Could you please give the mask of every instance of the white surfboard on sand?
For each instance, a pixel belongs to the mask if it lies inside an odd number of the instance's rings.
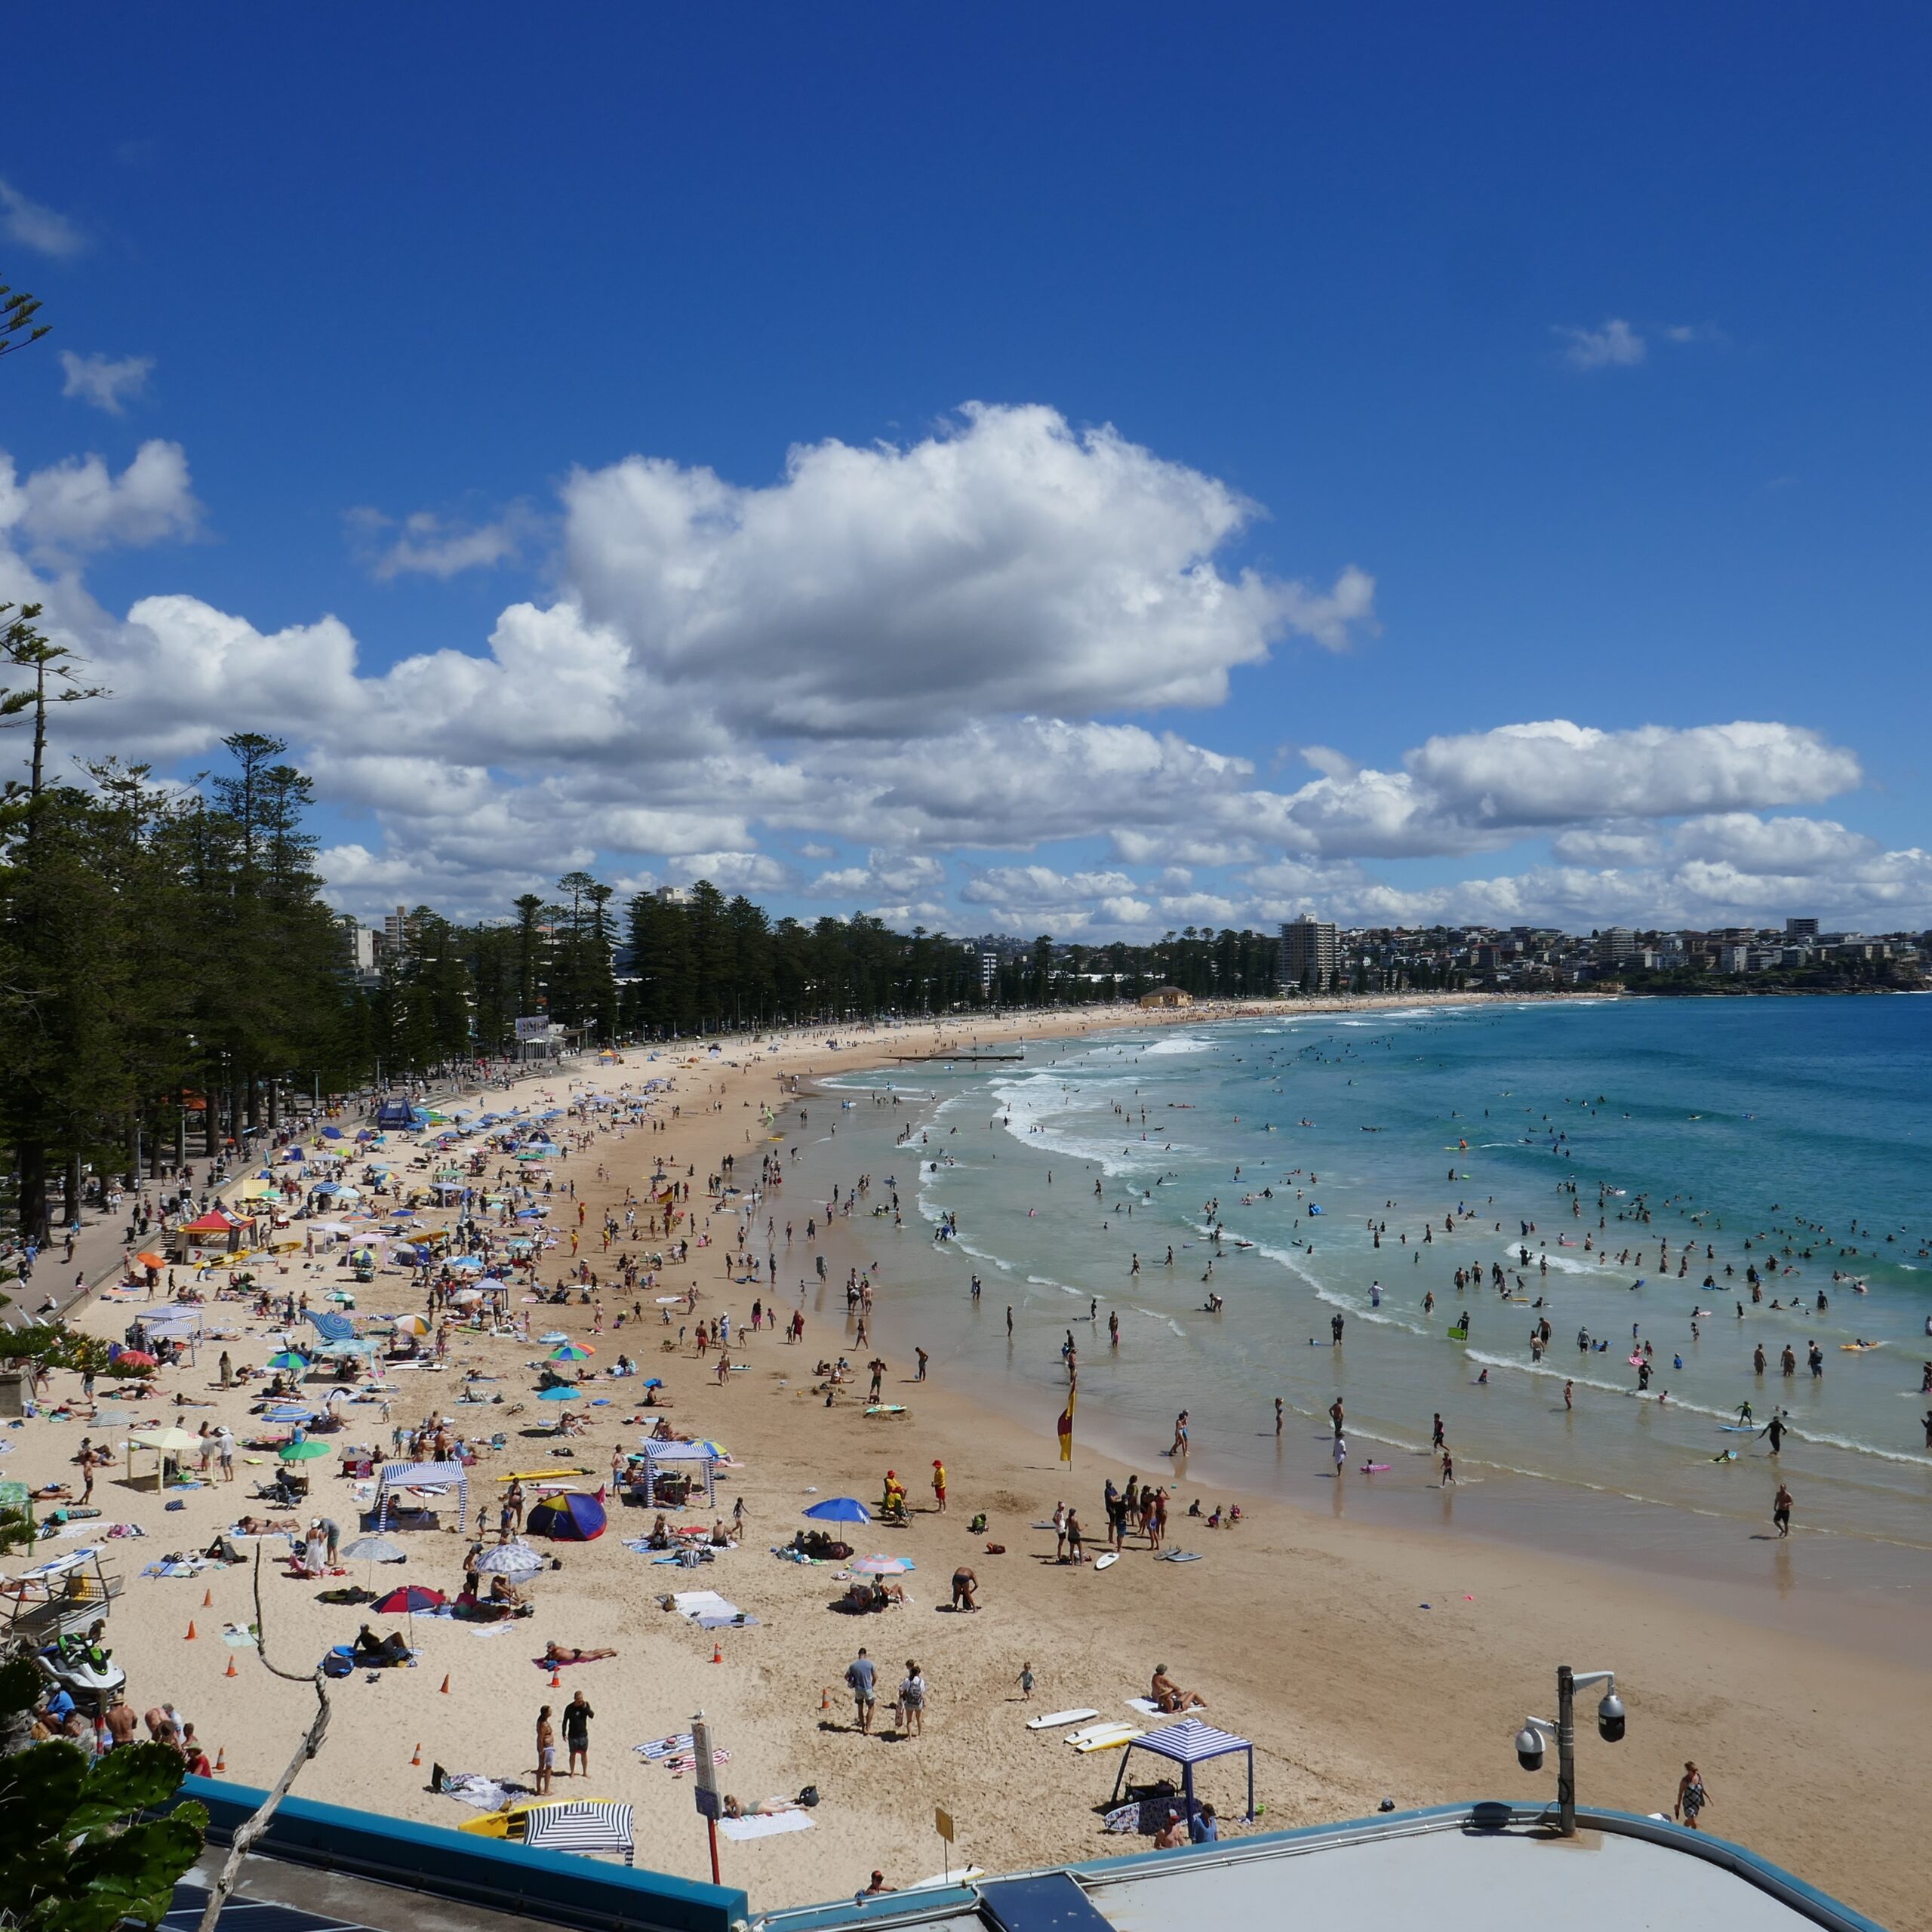
[[[1097,1571],[1106,1569],[1118,1560],[1118,1552],[1110,1551],[1100,1555],[1095,1560],[1094,1567]]]
[[[1026,1728],[1043,1730],[1060,1727],[1069,1724],[1083,1723],[1099,1715],[1096,1709],[1087,1708],[1075,1708],[1038,1716],[1027,1720]]]

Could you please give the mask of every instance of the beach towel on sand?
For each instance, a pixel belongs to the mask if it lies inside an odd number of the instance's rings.
[[[771,1814],[721,1819],[718,1822],[719,1832],[730,1839],[741,1841],[811,1829],[814,1820],[802,1810],[792,1810]]]

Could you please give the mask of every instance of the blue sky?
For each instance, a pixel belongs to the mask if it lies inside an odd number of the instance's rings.
[[[783,908],[1089,937],[1285,917],[1751,923],[1804,911],[1869,930],[1932,920],[1924,728],[1928,231],[1922,9],[1443,8],[975,10],[747,8],[706,22],[587,7],[558,23],[486,5],[331,21],[217,7],[163,17],[44,11],[11,30],[19,71],[73,76],[12,108],[0,204],[0,278],[40,294],[57,333],[0,367],[0,598],[35,596],[119,695],[85,722],[85,743],[192,771],[224,728],[278,730],[318,774],[331,887],[358,910],[416,899],[476,912],[582,863],[629,884],[710,873]]]

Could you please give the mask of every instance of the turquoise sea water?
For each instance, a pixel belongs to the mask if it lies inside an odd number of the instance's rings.
[[[1611,1499],[1615,1538],[1698,1551],[1761,1534],[1780,1472],[1796,1494],[1801,1530],[1831,1540],[1844,1580],[1897,1583],[1932,1551],[1932,1474],[1919,1383],[1932,1343],[1932,1001],[1901,998],[1564,1002],[1280,1017],[1029,1046],[1023,1066],[929,1065],[848,1077],[835,1141],[817,1145],[813,1171],[897,1181],[905,1226],[857,1219],[893,1293],[894,1329],[1049,1439],[1066,1384],[1060,1350],[1070,1330],[1078,1350],[1081,1437],[1164,1479],[1175,1412],[1190,1411],[1192,1449],[1177,1478],[1183,1498],[1238,1484],[1392,1518],[1453,1511],[1479,1530],[1544,1533],[1567,1494]],[[1778,1463],[1761,1437],[1723,1430],[1747,1399],[1761,1426],[1782,1406],[1792,1427]],[[1328,1405],[1346,1404],[1349,1466],[1338,1482],[1329,1459]],[[1429,1444],[1438,1411],[1456,1460],[1457,1487],[1444,1492]],[[1632,1324],[1654,1351],[1647,1392],[1630,1363]],[[1546,1315],[1553,1333],[1542,1361],[1532,1360],[1530,1331]],[[958,1239],[932,1240],[943,1217],[956,1219]],[[1580,1328],[1611,1346],[1581,1351]],[[1447,1331],[1467,1312],[1466,1343]]]

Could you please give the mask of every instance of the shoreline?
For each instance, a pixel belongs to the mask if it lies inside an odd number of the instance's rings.
[[[538,1615],[492,1645],[441,1620],[417,1620],[420,1669],[336,1687],[331,1742],[297,1784],[300,1794],[451,1826],[468,1814],[421,1789],[429,1764],[527,1775],[534,1708],[583,1685],[599,1713],[591,1792],[635,1804],[645,1862],[695,1876],[707,1869],[688,1792],[629,1747],[680,1727],[702,1702],[734,1758],[723,1786],[746,1799],[817,1783],[824,1798],[810,1832],[724,1847],[728,1874],[762,1908],[849,1894],[874,1864],[901,1884],[940,1867],[931,1807],[954,1810],[962,1853],[992,1870],[1135,1847],[1100,1834],[1094,1814],[1115,1770],[1025,1728],[1014,1675],[1029,1660],[1039,1678],[1035,1709],[1081,1704],[1115,1715],[1157,1661],[1208,1697],[1211,1718],[1254,1740],[1266,1828],[1370,1814],[1385,1794],[1407,1804],[1543,1792],[1514,1766],[1508,1741],[1524,1710],[1544,1706],[1555,1663],[1614,1666],[1632,1714],[1629,1742],[1580,1754],[1588,1799],[1641,1811],[1665,1808],[1681,1758],[1696,1754],[1712,1786],[1712,1826],[1909,1932],[1927,1920],[1915,1838],[1927,1672],[1813,1634],[1733,1617],[1668,1581],[1438,1528],[1329,1517],[1294,1500],[1262,1496],[1238,1531],[1195,1537],[1202,1563],[1159,1564],[1134,1550],[1106,1574],[1054,1565],[1051,1539],[1029,1529],[1064,1494],[1093,1509],[1103,1476],[1147,1464],[1103,1460],[1098,1432],[1082,1428],[1072,1478],[1057,1460],[1048,1416],[1015,1426],[975,1387],[909,1381],[909,1327],[891,1268],[879,1284],[878,1342],[905,1418],[868,1421],[856,1400],[827,1410],[811,1389],[812,1361],[851,1346],[839,1284],[872,1224],[841,1219],[824,1244],[829,1281],[808,1292],[802,1348],[760,1335],[743,1346],[749,1371],[721,1390],[688,1349],[660,1358],[648,1329],[597,1337],[601,1359],[640,1346],[669,1383],[678,1427],[724,1440],[743,1465],[720,1484],[751,1510],[746,1542],[688,1582],[719,1589],[762,1620],[716,1641],[656,1609],[660,1571],[620,1543],[649,1524],[626,1509],[596,1543],[557,1546],[565,1571],[537,1583]],[[518,1094],[675,1075],[680,1118],[559,1164],[595,1204],[662,1153],[702,1176],[728,1152],[783,1151],[757,1103],[785,1112],[780,1075],[820,1078],[881,1065],[917,1028],[862,1034],[835,1055],[812,1037],[627,1054],[622,1067],[533,1077]],[[312,1698],[207,1638],[249,1611],[246,1571],[192,1581],[131,1582],[110,1629],[138,1703],[170,1697],[241,1780],[269,1783]],[[832,1572],[772,1560],[814,1494],[874,1497],[888,1464],[909,1479],[915,1512],[906,1531],[866,1534],[916,1560],[907,1610],[863,1621],[828,1614]],[[933,1688],[924,1737],[858,1739],[840,1681],[855,1644],[871,1645],[890,1690],[903,1655],[919,1657]],[[186,1543],[242,1506],[246,1487],[188,1493],[185,1516],[103,1481],[96,1500],[148,1528],[130,1560]],[[287,1669],[353,1632],[355,1616],[265,1575],[272,1654]],[[1198,1007],[1173,1015],[1112,1008],[1088,1025],[1006,1021],[999,1037],[1024,1038],[1237,1017]],[[823,1204],[832,1143],[788,1166],[769,1211],[799,1223]],[[664,1273],[663,1292],[690,1282],[740,1321],[755,1290],[724,1282],[716,1244]],[[550,1639],[618,1647],[620,1661],[571,1672],[557,1691],[525,1660]],[[448,1587],[464,1545],[449,1531],[410,1536],[408,1578]],[[8,1475],[48,1474],[85,1430],[32,1426]],[[464,1337],[457,1346],[514,1389],[531,1348]],[[978,1571],[983,1614],[946,1614],[946,1577],[961,1561]],[[575,1448],[595,1486],[622,1401]],[[537,1466],[513,1436],[472,1478],[472,1503],[497,1469]],[[949,1514],[934,1515],[920,1472],[937,1455],[952,1475]],[[420,1376],[395,1404],[400,1420],[445,1394]],[[364,1310],[414,1305],[386,1281],[364,1294]],[[546,1318],[588,1340],[589,1311],[574,1305]],[[317,1500],[340,1521],[347,1492],[322,1481]],[[175,1379],[200,1398],[205,1364]],[[986,1538],[966,1528],[977,1509],[993,1517]],[[199,1614],[203,1641],[183,1643],[181,1627]]]

